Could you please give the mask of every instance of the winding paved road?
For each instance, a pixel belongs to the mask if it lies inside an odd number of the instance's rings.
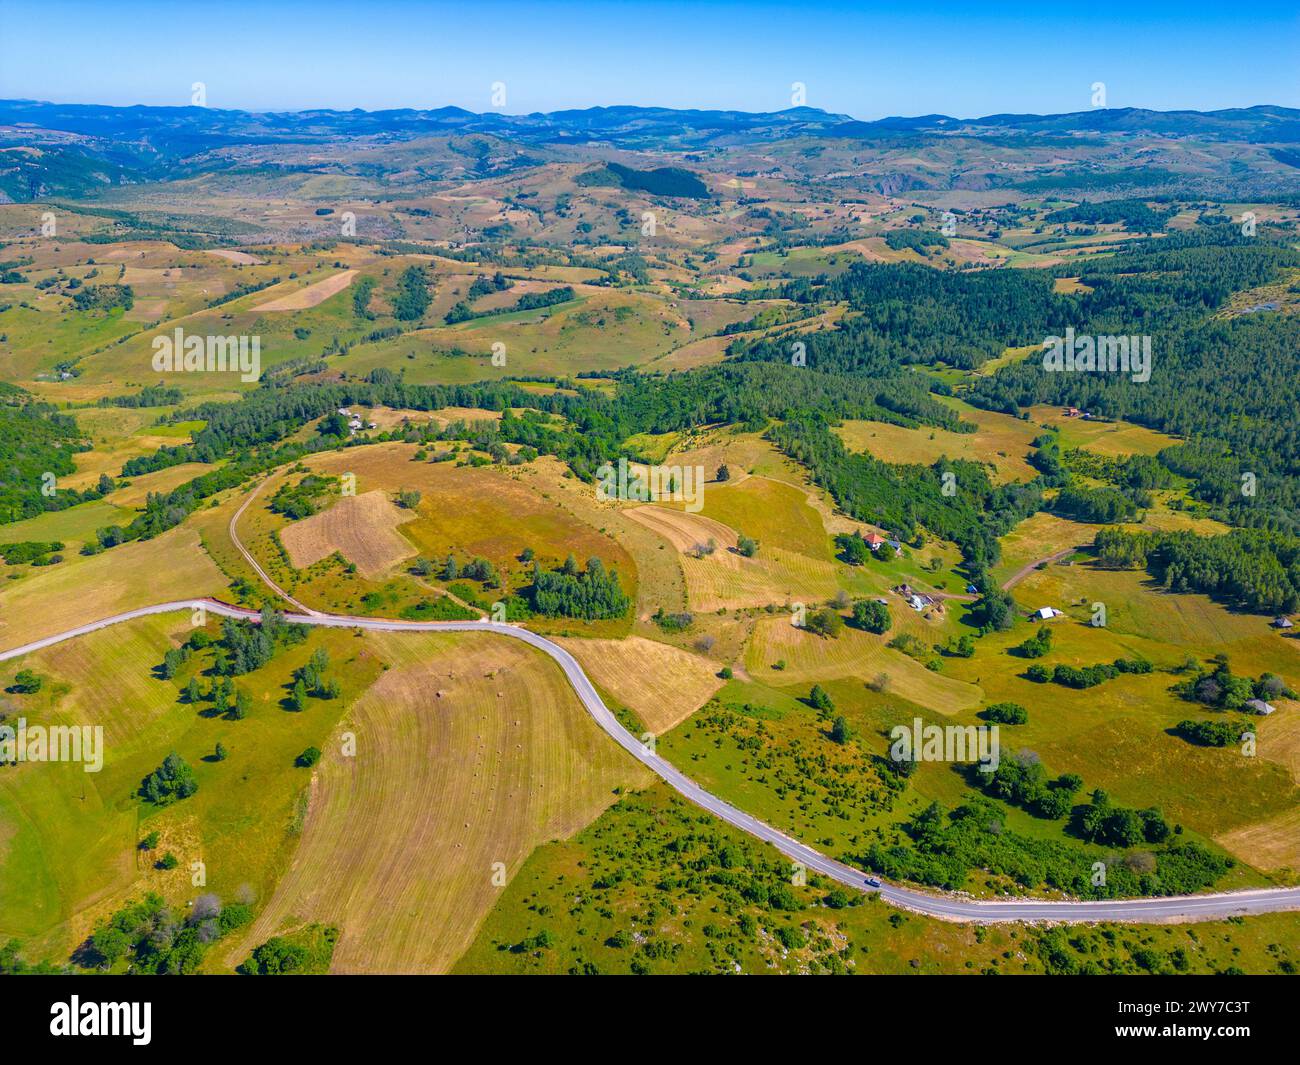
[[[863,872],[829,858],[707,792],[629,733],[607,708],[575,658],[566,649],[524,628],[490,622],[407,622],[316,613],[286,615],[287,620],[306,625],[396,631],[487,631],[523,641],[547,654],[560,665],[585,708],[608,735],[683,796],[734,827],[768,843],[804,867],[857,890],[868,890]],[[1217,919],[1235,915],[1300,910],[1300,887],[1253,890],[1203,895],[1094,902],[1021,899],[983,901],[884,884],[878,891],[884,900],[899,907],[942,919],[972,922],[1042,921],[1069,922],[1111,921],[1150,922]],[[209,612],[223,617],[257,619],[258,612],[209,599],[163,603],[128,611],[17,647],[0,653],[0,662],[136,618],[171,612],[192,611],[200,604]]]

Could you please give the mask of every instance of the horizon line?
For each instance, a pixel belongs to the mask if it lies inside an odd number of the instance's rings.
[[[368,115],[398,113],[429,114],[440,112],[457,112],[472,117],[527,118],[591,111],[652,110],[677,113],[712,113],[757,116],[780,116],[809,113],[869,124],[897,120],[915,121],[928,118],[970,123],[984,119],[1010,117],[1063,117],[1104,112],[1142,112],[1154,115],[1192,114],[1209,115],[1270,109],[1300,112],[1300,107],[1268,102],[1204,110],[1194,107],[1162,109],[1131,105],[1120,107],[1095,107],[1070,111],[1001,111],[963,117],[941,112],[887,115],[873,119],[860,118],[850,113],[808,105],[801,105],[775,110],[753,110],[731,107],[680,107],[658,104],[599,104],[522,112],[495,110],[476,111],[451,103],[432,107],[343,108],[322,106],[314,107],[258,109],[191,104],[159,104],[151,103],[111,104],[83,101],[59,101],[30,97],[0,97],[0,104],[26,104],[55,107],[91,107],[112,110],[161,110],[255,115],[352,114]]]

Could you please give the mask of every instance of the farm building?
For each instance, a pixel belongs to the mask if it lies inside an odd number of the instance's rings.
[[[1268,715],[1275,712],[1275,707],[1268,703],[1259,699],[1251,699],[1246,701],[1244,705],[1258,715]]]
[[[1056,617],[1063,616],[1063,612],[1053,607],[1048,606],[1044,606],[1035,611],[1032,617],[1036,617],[1042,620],[1050,620]]]
[[[1293,627],[1293,624],[1290,619],[1284,616],[1279,616],[1273,621],[1273,626],[1280,629],[1288,629]]]

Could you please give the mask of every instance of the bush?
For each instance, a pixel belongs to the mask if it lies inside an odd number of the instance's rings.
[[[1026,708],[1014,702],[1001,702],[988,706],[979,716],[986,720],[1000,724],[1017,725],[1028,723],[1028,714]]]
[[[815,684],[811,690],[809,698],[809,704],[815,709],[822,711],[828,711],[834,709],[834,704],[828,693],[819,685]]]
[[[1239,723],[1232,721],[1197,721],[1189,719],[1179,722],[1175,730],[1191,743],[1202,746],[1223,747],[1234,745],[1242,739],[1246,733],[1255,731],[1253,722]]]
[[[43,678],[29,669],[25,669],[18,672],[10,689],[11,692],[21,694],[34,694],[40,691],[43,684]]]
[[[811,613],[806,622],[806,629],[812,633],[830,638],[837,638],[843,627],[843,619],[838,612],[830,608],[823,608]]]
[[[1051,650],[1052,642],[1052,633],[1049,627],[1044,625],[1039,628],[1035,636],[1012,648],[1012,653],[1025,658],[1041,658]]]

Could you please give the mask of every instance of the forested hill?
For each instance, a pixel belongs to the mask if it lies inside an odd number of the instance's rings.
[[[1135,241],[1122,253],[1046,270],[940,272],[920,264],[855,264],[837,277],[790,283],[783,294],[807,305],[845,304],[851,309],[837,327],[799,336],[810,368],[857,378],[888,379],[901,367],[914,364],[976,369],[1009,346],[1036,346],[1072,327],[1079,336],[1150,336],[1152,359],[1149,381],[1118,372],[1047,372],[1036,352],[961,386],[962,397],[979,406],[1013,415],[1034,404],[1074,405],[1105,417],[1127,419],[1187,440],[1161,456],[1168,469],[1194,480],[1194,495],[1215,505],[1232,524],[1300,530],[1300,318],[1272,312],[1225,316],[1232,295],[1287,278],[1300,268],[1300,253],[1279,236],[1244,237],[1235,226],[1216,226]],[[792,356],[791,338],[733,342],[729,352],[736,361],[789,362]],[[1054,292],[1055,276],[1081,275],[1082,292]],[[1242,475],[1253,472],[1258,489],[1254,496],[1242,495]]]
[[[73,454],[89,448],[72,417],[55,412],[54,408],[13,385],[0,383],[0,521],[11,522],[34,516],[48,510],[63,509],[87,498],[98,498],[98,491],[87,494],[58,490],[58,478],[74,472]]]
[[[1080,280],[1095,291],[1069,299],[1076,314],[1057,317],[1049,334],[1060,334],[1062,326],[1074,324],[1078,333],[1152,336],[1152,370],[1149,381],[1137,382],[1119,373],[1048,373],[1036,357],[1008,365],[974,384],[966,397],[982,406],[1011,413],[1037,403],[1073,405],[1106,417],[1123,418],[1188,440],[1162,453],[1162,461],[1171,469],[1195,480],[1194,494],[1222,508],[1224,518],[1237,525],[1300,529],[1300,319],[1270,311],[1223,318],[1220,313],[1233,293],[1277,280],[1286,270],[1300,267],[1300,253],[1290,247],[1244,238],[1231,227],[1225,231],[1147,241],[1125,255],[1089,263]],[[1252,496],[1241,492],[1245,473],[1255,474],[1256,490]]]

